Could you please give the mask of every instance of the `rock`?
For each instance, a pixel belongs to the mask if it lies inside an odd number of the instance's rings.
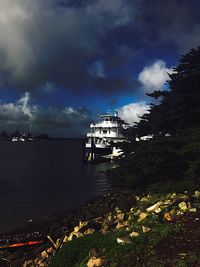
[[[117,214],[122,213],[123,213],[122,210],[121,210],[117,207],[116,206],[115,211]]]
[[[147,197],[143,197],[138,201],[143,202],[147,202],[149,200],[148,195]]]
[[[87,267],[98,267],[103,266],[104,262],[103,258],[101,257],[99,257],[97,250],[93,248],[93,250],[92,248],[89,252],[89,256],[90,258],[88,262],[87,263]]]
[[[197,208],[191,208],[190,207],[189,212],[195,212],[193,213],[197,212]]]
[[[125,217],[125,214],[123,213],[118,213],[116,216],[116,217],[119,221],[123,221]]]
[[[25,261],[23,265],[23,267],[29,267],[34,266],[33,263],[33,261],[31,260],[27,260],[29,261]]]
[[[118,225],[117,223],[116,229],[120,229],[125,227],[128,226],[128,222],[126,221],[122,221],[124,222],[118,222]]]
[[[46,252],[45,250],[41,252],[41,256],[44,258],[49,258],[49,256],[47,252],[47,250]]]
[[[173,198],[174,198],[178,195],[176,193],[172,193],[171,196]]]
[[[87,267],[99,267],[103,266],[104,260],[101,258],[92,257],[92,259],[91,257],[87,263]]]
[[[63,243],[66,243],[68,240],[69,242],[68,237],[69,236],[65,236],[63,239]]]
[[[176,215],[177,214],[179,216],[180,216],[185,214],[181,211],[177,211]]]
[[[142,227],[143,233],[147,233],[147,232],[151,231],[151,228],[149,228],[145,226],[142,225]]]
[[[86,221],[82,221],[84,222],[80,221],[78,226],[74,227],[74,232],[76,233],[80,231],[83,227],[87,226],[88,222]]]
[[[93,234],[95,230],[92,228],[87,228],[89,229],[85,230],[84,235],[88,235]]]
[[[117,242],[120,244],[124,245],[127,244],[132,244],[132,242],[128,239],[130,238],[123,237],[121,238],[117,238]]]
[[[141,199],[139,198],[141,197],[137,196],[135,197],[136,201],[139,201]]]
[[[53,245],[55,248],[56,249],[58,249],[57,245],[50,236],[47,236],[47,237]]]
[[[47,253],[51,254],[52,253],[54,252],[53,248],[51,247],[47,249]]]
[[[76,232],[74,233],[79,232],[80,228],[81,227],[78,226],[74,227],[74,232]]]
[[[140,222],[145,219],[148,215],[149,214],[142,212],[139,216],[139,220],[138,218],[137,222]]]
[[[186,203],[184,202],[180,202],[182,203],[179,203],[178,207],[179,205],[179,207],[182,211],[186,211],[188,208]]]
[[[62,243],[62,238],[58,238],[56,241],[56,247],[59,248]]]
[[[39,265],[39,267],[46,267],[47,265],[45,263],[41,262]]]
[[[172,218],[170,213],[164,213],[164,216],[163,216],[165,220],[170,221],[172,221]]]
[[[102,235],[105,235],[109,232],[105,229],[102,229],[101,232]]]
[[[108,221],[112,221],[113,220],[112,215],[112,213],[110,211],[106,216]]]
[[[178,253],[179,256],[186,257],[188,254],[189,253]]]
[[[74,234],[72,233],[71,232],[68,238],[68,241],[72,241],[74,237]]]
[[[139,216],[142,212],[139,208],[134,214],[135,216]]]
[[[100,231],[103,235],[107,234],[108,230],[108,225],[104,224],[103,223],[102,228]]]
[[[146,209],[147,212],[153,212],[157,210],[158,210],[158,209],[160,206],[162,202],[158,201],[160,202],[158,202],[155,204]],[[160,209],[160,211],[161,211],[161,210]]]
[[[195,191],[194,197],[195,196],[196,198],[200,198],[200,191]]]
[[[139,233],[138,233],[134,231],[128,235],[131,237],[138,237],[139,235]]]

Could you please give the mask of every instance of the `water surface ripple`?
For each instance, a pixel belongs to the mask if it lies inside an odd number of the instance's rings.
[[[50,217],[54,214],[79,207],[95,196],[109,189],[104,172],[107,167],[106,164],[91,165],[82,163],[82,145],[81,140],[56,140],[54,141],[42,141],[22,143],[14,143],[10,142],[0,143],[0,219],[0,233],[14,230],[25,225],[30,220],[42,220]]]

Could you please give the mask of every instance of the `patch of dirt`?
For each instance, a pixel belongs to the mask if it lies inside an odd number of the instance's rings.
[[[178,233],[163,240],[158,245],[156,249],[158,254],[165,263],[165,267],[174,267],[176,266],[172,263],[177,259],[183,257],[187,259],[188,256],[193,255],[200,255],[200,211],[198,211],[198,212],[185,215],[177,220],[176,223],[180,222],[183,226],[183,230]],[[200,267],[200,260],[197,259],[197,261],[191,265],[188,266],[195,267]]]

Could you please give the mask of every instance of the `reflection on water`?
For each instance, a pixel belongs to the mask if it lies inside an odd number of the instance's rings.
[[[65,141],[51,141],[23,143],[0,143],[0,212],[1,216],[0,225],[0,232],[14,230],[24,225],[27,221],[31,219],[35,220],[47,218],[64,210],[80,207],[82,205],[93,197],[109,189],[104,172],[109,164],[101,164],[95,165],[87,164],[83,164],[82,159],[82,145],[80,140],[67,140]]]

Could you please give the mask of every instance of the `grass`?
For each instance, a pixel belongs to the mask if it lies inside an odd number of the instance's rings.
[[[199,264],[200,260],[200,255],[193,253],[192,254],[184,256],[179,256],[179,258],[175,259],[173,263],[174,266],[179,267],[197,266],[200,266],[196,264]]]
[[[128,225],[128,230],[126,226],[120,230],[115,227],[114,224],[118,213],[123,212],[116,208],[112,210],[112,223],[113,225],[110,231],[103,235],[99,232],[79,238],[73,240],[64,244],[61,249],[58,250],[49,266],[52,267],[86,267],[89,259],[89,251],[92,249],[96,249],[99,253],[99,255],[106,258],[108,267],[149,267],[160,267],[165,266],[168,255],[167,252],[169,247],[167,243],[177,245],[173,242],[174,236],[179,237],[184,235],[186,225],[190,230],[190,225],[184,223],[183,217],[176,217],[177,220],[168,221],[164,220],[164,213],[170,211],[167,209],[173,209],[174,213],[179,212],[179,208],[178,203],[182,202],[186,195],[180,195],[175,198],[175,202],[172,194],[166,195],[155,194],[155,195],[140,197],[138,201],[134,205],[129,212],[125,213],[124,219]],[[176,255],[169,255],[171,266],[181,267],[188,266],[194,266],[195,262],[200,262],[200,257],[194,253],[181,256],[177,254],[183,250],[180,248]],[[157,214],[149,212],[147,217],[140,222],[138,222],[138,214],[141,212],[145,212],[147,208],[156,203],[163,200],[163,201],[171,199],[171,205],[167,207]],[[131,244],[122,245],[117,243],[117,238],[122,238],[127,236],[131,242]],[[102,225],[108,223],[108,215],[101,217],[102,221]],[[133,231],[139,233],[139,237],[130,237],[129,234]],[[149,232],[143,233],[142,226],[145,226],[151,229]],[[191,204],[199,206],[199,200]],[[166,246],[161,246],[161,244],[166,244]],[[194,218],[197,214],[193,214]],[[177,242],[180,242],[179,238]]]
[[[173,228],[166,224],[158,224],[151,232],[147,233],[142,233],[138,238],[132,238],[132,244],[122,245],[116,242],[117,237],[122,237],[127,236],[127,232],[125,230],[121,231],[112,231],[105,235],[103,235],[100,233],[95,233],[91,235],[76,239],[72,241],[65,244],[58,252],[54,257],[52,263],[51,261],[50,267],[85,267],[88,260],[88,254],[90,249],[94,248],[99,251],[100,255],[105,256],[108,261],[108,266],[112,267],[151,266],[163,266],[163,261],[156,256],[155,247],[161,240],[171,234],[175,231],[179,231],[181,228]]]

